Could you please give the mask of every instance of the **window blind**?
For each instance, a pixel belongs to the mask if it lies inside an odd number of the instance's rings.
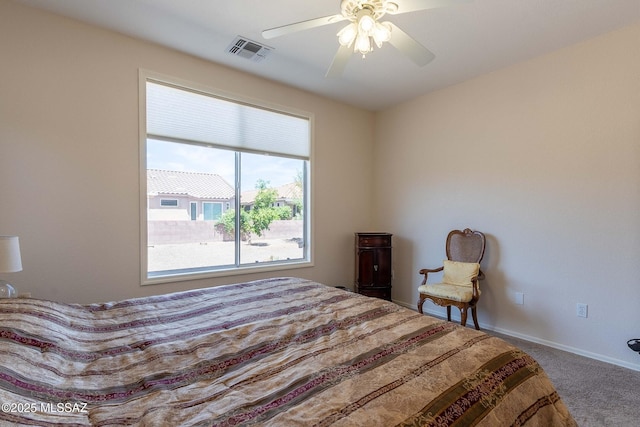
[[[175,139],[232,148],[237,150],[284,155],[308,160],[310,154],[310,122],[307,118],[231,101],[223,98],[182,88],[178,88],[147,80],[146,96],[147,114],[147,136],[152,137]]]

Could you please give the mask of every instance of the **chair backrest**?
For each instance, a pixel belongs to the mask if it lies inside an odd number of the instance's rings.
[[[458,230],[453,230],[448,234],[446,244],[446,250],[447,258],[452,261],[468,262],[475,263],[480,263],[483,257],[485,249],[485,244],[486,240],[484,234],[478,231],[473,231],[468,228],[462,231]]]

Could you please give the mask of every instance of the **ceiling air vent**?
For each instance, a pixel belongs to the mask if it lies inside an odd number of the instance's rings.
[[[227,51],[232,54],[251,60],[255,62],[259,62],[266,58],[267,56],[273,48],[255,42],[244,37],[239,36],[227,47]]]

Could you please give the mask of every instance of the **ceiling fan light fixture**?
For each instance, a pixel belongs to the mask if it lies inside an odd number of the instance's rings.
[[[358,23],[358,28],[359,32],[370,35],[375,28],[377,23],[370,14],[371,12],[366,9],[363,9],[362,12],[366,12],[359,16]]]
[[[364,59],[365,55],[373,50],[369,36],[363,33],[359,33],[356,39],[354,50],[362,54]]]
[[[345,18],[352,22],[340,30],[337,34],[340,45],[346,47],[354,46],[354,52],[361,53],[364,59],[366,54],[372,51],[374,43],[378,48],[382,48],[382,44],[391,40],[391,24],[387,22],[379,22],[379,19],[383,17],[388,11],[393,11],[397,10],[397,4],[383,0],[343,0],[341,4],[342,14]]]
[[[351,47],[355,40],[358,34],[358,28],[356,23],[352,22],[340,30],[337,34],[340,45],[348,47]]]
[[[376,45],[380,48],[384,42],[389,42],[391,38],[391,30],[392,28],[389,22],[377,22],[374,31],[372,32],[372,36]]]

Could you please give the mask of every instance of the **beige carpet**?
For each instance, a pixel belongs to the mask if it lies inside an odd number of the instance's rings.
[[[492,332],[486,331],[516,345],[534,357],[545,370],[580,427],[633,427],[640,426],[640,372],[584,357],[538,344]]]

